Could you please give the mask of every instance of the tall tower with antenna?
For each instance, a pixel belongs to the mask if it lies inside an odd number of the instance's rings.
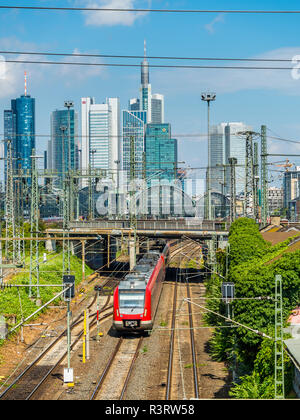
[[[152,96],[151,91],[151,87],[149,75],[149,65],[147,59],[147,55],[146,40],[144,40],[144,59],[142,63],[141,64],[141,84],[140,93],[141,97],[140,101],[141,105],[141,110],[143,111],[147,111],[147,122],[150,123],[151,121],[151,114],[152,110],[151,103]]]

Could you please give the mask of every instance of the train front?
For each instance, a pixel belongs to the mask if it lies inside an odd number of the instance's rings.
[[[126,276],[125,278],[116,289],[114,293],[114,315],[113,324],[117,331],[123,331],[131,332],[135,331],[142,331],[151,328],[152,325],[151,320],[151,309],[148,308],[148,301],[147,282],[144,274],[138,273],[133,273]]]

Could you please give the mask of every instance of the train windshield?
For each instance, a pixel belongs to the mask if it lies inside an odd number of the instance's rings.
[[[143,308],[144,306],[144,291],[140,290],[134,291],[130,290],[127,291],[119,291],[119,304],[120,308]]]

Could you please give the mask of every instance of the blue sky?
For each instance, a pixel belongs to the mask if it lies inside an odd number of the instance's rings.
[[[154,56],[187,56],[249,58],[281,58],[290,59],[300,53],[300,15],[272,15],[194,14],[114,13],[51,12],[0,10],[0,50],[25,51],[40,51],[143,55],[143,40],[147,40],[148,54]],[[151,69],[150,79],[153,92],[165,94],[166,122],[171,122],[173,134],[206,133],[206,105],[200,101],[201,91],[210,90],[217,92],[217,100],[212,106],[212,123],[231,121],[243,121],[258,131],[263,123],[279,136],[300,141],[300,80],[293,79],[290,71],[179,69]],[[24,92],[23,72],[28,71],[28,91],[36,100],[37,134],[50,134],[50,111],[61,108],[65,99],[73,99],[79,112],[80,98],[84,96],[94,96],[99,103],[107,97],[120,96],[122,108],[126,108],[129,98],[139,95],[140,72],[138,68],[91,68],[68,66],[7,64],[6,78],[0,81],[0,112],[10,107],[10,99],[18,96]],[[64,6],[92,6],[188,9],[233,10],[299,9],[298,2],[273,1],[257,0],[248,1],[144,0],[30,0],[25,5]],[[190,137],[179,136],[179,159],[194,167],[207,165],[206,137]],[[299,145],[270,140],[270,150],[274,153],[300,153]],[[126,60],[97,59],[101,62],[127,62],[139,64],[140,60]],[[40,153],[46,148],[46,138],[39,138],[37,147]],[[25,6],[23,0],[7,0],[6,4]],[[274,63],[276,65],[292,67],[292,63]],[[0,120],[0,132],[3,133],[3,116]],[[291,158],[292,162],[300,164],[300,158]],[[185,64],[202,64],[194,61]],[[261,63],[269,67],[273,63]],[[159,63],[152,59],[151,64]],[[17,55],[16,59],[25,58]],[[59,61],[63,58],[52,58]]]

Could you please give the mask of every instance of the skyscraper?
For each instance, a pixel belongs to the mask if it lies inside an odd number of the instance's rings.
[[[245,137],[240,135],[239,133],[247,131],[252,131],[252,127],[248,126],[241,122],[233,122],[227,124],[225,128],[225,162],[228,166],[229,158],[233,157],[237,159],[236,176],[236,191],[238,195],[245,190],[245,179],[246,145]],[[229,194],[230,190],[230,168],[226,168],[226,190]]]
[[[12,148],[12,155],[14,159],[13,164],[14,169],[19,168],[30,173],[32,162],[32,151],[35,147],[35,99],[28,95],[27,94],[26,83],[25,86],[25,94],[16,99],[11,99],[11,110],[4,110],[4,140],[11,140]],[[7,145],[5,145],[5,158],[7,155]]]
[[[211,148],[210,161],[209,165],[211,168],[211,191],[214,192],[222,193],[222,185],[224,177],[223,173],[225,169],[217,166],[226,164],[225,155],[225,128],[227,125],[226,123],[222,123],[216,126],[212,126],[210,132],[210,138]]]
[[[135,156],[135,164],[136,178],[140,180],[143,176],[142,172],[143,170],[144,148],[144,142],[145,128],[147,120],[147,111],[132,111],[124,110],[123,113],[123,170],[126,171],[128,181],[130,178],[130,161],[131,141],[133,140],[134,144]]]
[[[140,99],[136,98],[133,98],[129,100],[129,110],[134,111],[136,111],[140,110]]]
[[[211,147],[211,159],[209,164],[212,169],[212,176],[211,185],[212,191],[222,193],[222,184],[224,184],[224,169],[221,165],[229,165],[229,160],[228,159],[233,157],[237,159],[236,176],[236,190],[238,194],[244,191],[245,187],[245,159],[246,155],[245,140],[242,136],[237,133],[251,130],[251,127],[248,126],[241,122],[231,122],[229,123],[222,123],[216,126],[212,126],[210,135]],[[230,194],[230,168],[226,166],[225,173],[225,193]]]
[[[145,139],[146,167],[146,177],[148,178],[157,174],[156,178],[172,180],[176,179],[178,155],[177,144],[177,140],[171,138],[171,124],[147,124],[146,128]]]
[[[82,98],[81,105],[82,139],[81,149],[82,151],[81,161],[82,169],[88,171],[89,167],[107,170],[117,169],[118,165],[117,163],[120,159],[120,111],[119,98],[107,98],[105,103],[101,104],[96,104],[94,98]]]
[[[151,109],[152,105],[151,98],[151,87],[149,75],[149,65],[146,56],[146,41],[144,41],[144,59],[142,63],[141,64],[141,73],[140,104],[140,110],[143,111],[147,111],[147,123],[151,123]]]
[[[158,94],[154,94],[152,95],[151,104],[151,122],[155,124],[163,124],[164,122],[164,95]]]
[[[48,168],[51,169],[59,174],[60,180],[62,180],[62,176],[70,170],[75,170],[79,168],[78,155],[78,114],[72,108],[70,111],[66,110],[57,110],[51,113],[51,139],[48,143]],[[63,183],[59,182],[59,186],[61,187]],[[70,134],[69,131],[69,121],[70,123]],[[69,111],[70,113],[70,120],[69,117]]]

